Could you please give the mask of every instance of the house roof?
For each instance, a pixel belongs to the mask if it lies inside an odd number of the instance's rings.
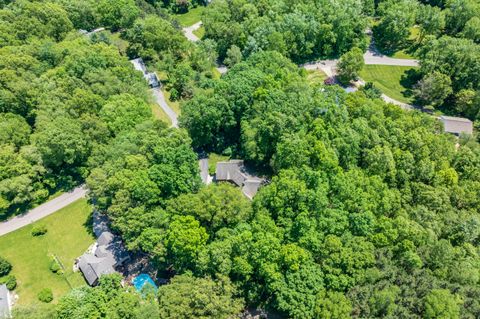
[[[3,285],[0,285],[0,318],[9,318],[10,316],[10,305],[9,292],[5,284],[1,284]]]
[[[115,272],[113,265],[111,260],[107,258],[99,258],[91,254],[83,254],[80,258],[78,265],[89,285],[94,285],[101,275],[110,274]]]
[[[469,119],[456,117],[446,116],[440,116],[440,120],[444,125],[444,131],[449,133],[458,134],[458,135],[462,133],[471,134],[473,133],[473,124]]]
[[[243,160],[231,160],[227,162],[218,162],[216,169],[216,181],[230,181],[234,183],[238,186],[242,188],[242,192],[250,199],[254,197],[262,183],[263,183],[264,179],[258,177],[248,173],[245,168]]]
[[[133,64],[135,70],[142,72],[142,73],[145,77],[146,69],[145,64],[141,58],[136,58],[138,59],[133,59],[129,61]]]
[[[259,179],[248,179],[250,180],[246,180],[242,188],[242,192],[250,199],[254,199],[253,198],[256,194],[258,190],[262,184],[263,180]]]
[[[115,238],[115,237],[112,233],[108,231],[105,231],[101,233],[97,240],[98,246],[102,246],[107,245],[113,242]]]
[[[244,181],[245,181],[246,177],[241,170],[243,167],[243,160],[233,160],[226,162],[218,162],[216,168],[216,181],[230,181],[234,182],[238,186],[242,186]]]
[[[108,223],[108,217],[105,215],[97,211],[94,211],[93,216],[93,230],[97,238],[101,236],[101,234],[108,231],[109,230]]]

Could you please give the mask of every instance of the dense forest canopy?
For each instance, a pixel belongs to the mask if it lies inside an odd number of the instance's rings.
[[[152,291],[137,292],[121,286],[119,276],[102,276],[99,286],[74,289],[51,307],[17,307],[15,318],[233,318],[246,309],[258,307],[287,318],[480,318],[480,148],[475,136],[456,137],[442,133],[442,126],[434,117],[415,111],[406,111],[360,91],[347,94],[341,87],[311,83],[296,63],[350,53],[357,58],[368,45],[367,27],[371,26],[378,48],[386,52],[409,47],[420,60],[418,93],[425,103],[476,120],[479,115],[479,56],[478,31],[478,0],[417,1],[411,0],[392,1],[324,0],[278,1],[214,0],[204,12],[205,39],[195,44],[188,42],[170,12],[182,12],[202,2],[178,1],[85,0],[32,1],[0,1],[0,214],[4,217],[33,203],[44,202],[54,190],[86,181],[92,202],[109,217],[113,231],[121,236],[130,252],[148,257],[152,267],[171,282],[160,287],[156,296]],[[229,154],[262,171],[269,179],[252,201],[244,197],[238,187],[225,183],[201,185],[196,150]],[[142,56],[150,68],[163,72],[171,98],[183,100],[178,130],[152,117],[148,86],[127,60]],[[216,80],[212,70],[218,59],[228,64],[230,71]],[[91,30],[102,25],[110,30],[88,38],[77,29]],[[414,42],[408,39],[410,28],[417,24],[421,36]],[[111,33],[127,42],[124,47],[117,46]]]

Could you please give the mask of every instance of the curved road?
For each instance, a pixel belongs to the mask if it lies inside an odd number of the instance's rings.
[[[172,124],[171,123],[171,127],[178,128],[178,120],[177,115],[169,106],[166,101],[163,93],[161,89],[157,87],[152,89],[153,96],[155,100],[156,103],[160,106],[170,119]]]
[[[0,236],[4,235],[11,232],[23,227],[31,223],[41,219],[49,215],[74,202],[79,199],[86,197],[87,191],[84,185],[82,185],[47,202],[28,211],[23,214],[14,217],[4,222],[0,222]]]

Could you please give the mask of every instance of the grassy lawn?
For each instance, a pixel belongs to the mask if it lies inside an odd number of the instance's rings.
[[[167,89],[162,89],[163,93],[164,93],[165,99],[167,103],[174,112],[178,115],[180,115],[181,114],[180,103],[177,99],[177,101],[171,101],[170,99],[170,95],[171,97],[170,91],[166,90]]]
[[[383,93],[392,98],[405,103],[411,103],[413,99],[410,91],[413,84],[411,78],[413,71],[417,68],[413,67],[394,66],[380,65],[365,65],[364,69],[360,73],[360,77],[367,82],[373,82]]]
[[[218,162],[225,161],[227,161],[231,158],[228,156],[226,156],[214,153],[210,153],[209,156],[208,162],[209,166],[209,174],[211,175],[215,174],[217,161]]]
[[[171,125],[171,121],[167,114],[166,114],[160,106],[154,103],[150,104],[150,105],[154,118],[158,119],[168,124],[169,125]]]
[[[111,34],[112,44],[116,46],[121,54],[126,54],[126,52],[128,45],[128,41],[124,40],[120,38],[120,32],[116,32]]]
[[[307,73],[307,80],[312,84],[323,84],[325,79],[329,78],[328,77],[322,70],[308,70]]]
[[[192,25],[200,21],[201,20],[201,16],[206,7],[202,6],[198,6],[198,7],[190,9],[187,13],[181,14],[175,14],[174,17],[179,21],[182,26],[187,27]]]
[[[80,272],[73,273],[72,267],[75,259],[81,255],[94,241],[93,235],[89,232],[90,226],[88,222],[92,211],[91,207],[84,198],[43,219],[9,234],[0,237],[0,255],[10,261],[13,266],[11,274],[15,275],[17,279],[17,287],[15,291],[19,296],[18,303],[24,305],[38,302],[37,295],[42,288],[51,288],[54,295],[54,302],[72,288],[86,284]],[[65,269],[65,276],[54,274],[49,269],[52,254],[58,257]],[[46,225],[48,232],[44,236],[35,237],[31,236],[31,230],[37,224]]]
[[[195,34],[198,38],[202,39],[205,34],[205,29],[202,25],[200,28],[194,31],[193,30],[193,34]]]

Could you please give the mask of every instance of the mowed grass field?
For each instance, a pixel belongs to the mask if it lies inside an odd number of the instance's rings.
[[[73,287],[85,285],[85,280],[80,272],[74,273],[72,269],[75,259],[81,255],[95,240],[92,234],[90,221],[92,209],[85,199],[81,199],[43,219],[9,234],[0,237],[0,256],[5,257],[13,266],[12,273],[17,279],[17,287],[14,291],[19,295],[18,304],[25,305],[39,302],[37,298],[38,292],[44,288],[51,288],[54,296],[53,302],[58,302],[58,298],[65,294]],[[59,275],[52,273],[49,269],[53,254],[61,261],[65,269],[65,275]],[[36,237],[31,235],[32,228],[37,224],[45,225],[48,231],[45,235]]]
[[[202,6],[198,6],[195,8],[191,8],[187,13],[179,14],[175,14],[174,16],[180,23],[183,27],[187,27],[192,25],[200,21],[201,20],[201,16],[206,7]]]
[[[360,77],[366,82],[373,82],[383,93],[392,98],[401,102],[408,103],[413,103],[413,98],[411,92],[413,84],[411,78],[411,74],[417,68],[413,67],[379,65],[365,65],[363,69],[360,73]]]

